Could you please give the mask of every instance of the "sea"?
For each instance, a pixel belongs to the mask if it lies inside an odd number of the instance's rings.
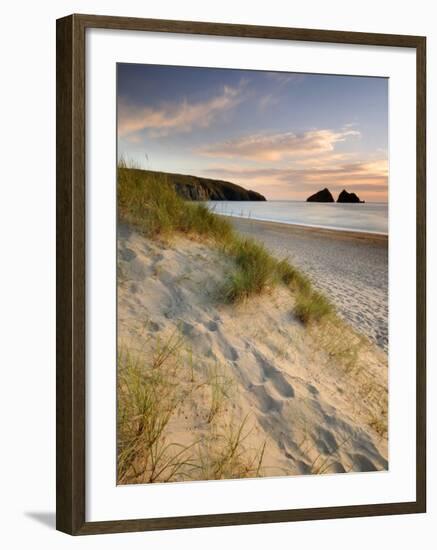
[[[217,214],[265,221],[278,222],[288,224],[324,228],[342,231],[352,231],[388,235],[388,204],[375,202],[357,203],[319,203],[296,201],[272,201],[207,201],[207,206]]]

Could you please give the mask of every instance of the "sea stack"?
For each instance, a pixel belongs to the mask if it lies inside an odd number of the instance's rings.
[[[361,200],[354,192],[350,193],[345,190],[343,190],[339,195],[337,201],[337,203],[363,203],[366,201]]]
[[[307,198],[307,202],[334,202],[334,199],[329,189],[325,188],[323,190],[319,191],[316,193]]]

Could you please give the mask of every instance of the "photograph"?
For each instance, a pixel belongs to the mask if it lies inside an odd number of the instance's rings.
[[[388,433],[389,273],[388,265],[389,237],[388,78],[380,77],[126,63],[116,63],[116,110],[117,282],[117,485],[379,472],[389,471]]]

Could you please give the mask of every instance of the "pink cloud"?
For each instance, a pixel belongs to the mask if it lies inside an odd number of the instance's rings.
[[[361,135],[357,130],[345,129],[337,132],[330,130],[311,130],[298,135],[292,132],[278,133],[258,133],[202,147],[198,152],[206,156],[225,158],[237,158],[261,161],[277,161],[287,158],[305,157],[309,155],[328,153],[333,151],[336,143],[344,141],[349,137]]]
[[[161,136],[179,132],[187,132],[196,127],[208,127],[222,113],[231,109],[241,101],[240,89],[224,86],[222,93],[206,101],[193,103],[186,100],[179,103],[166,104],[158,108],[138,108],[120,101],[118,116],[118,135],[131,141],[135,140],[138,133],[145,130],[154,136]]]

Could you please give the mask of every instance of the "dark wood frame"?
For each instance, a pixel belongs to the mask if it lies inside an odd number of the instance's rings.
[[[273,27],[83,15],[71,15],[57,21],[57,97],[57,202],[57,423],[57,530],[75,535],[263,523],[415,513],[426,511],[426,272],[426,37]],[[416,500],[411,502],[222,514],[93,522],[85,522],[85,511],[85,295],[85,32],[87,28],[98,28],[224,36],[370,45],[412,48],[416,50],[417,72],[417,181],[417,383]]]

